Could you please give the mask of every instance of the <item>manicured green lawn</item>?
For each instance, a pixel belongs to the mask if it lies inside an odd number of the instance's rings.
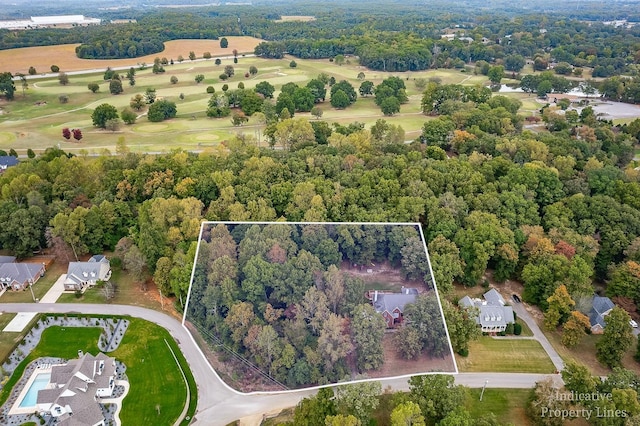
[[[10,394],[12,389],[15,384],[21,377],[27,365],[32,361],[41,357],[57,357],[69,359],[78,357],[78,350],[95,354],[98,352],[97,344],[101,330],[100,328],[78,327],[67,327],[51,326],[45,330],[39,343],[36,347],[16,369],[6,385],[0,393],[0,405],[4,403]]]
[[[469,357],[455,356],[460,372],[511,372],[552,374],[556,369],[540,343],[532,339],[497,339],[487,336],[482,336],[479,340],[471,342],[469,346]]]
[[[140,319],[132,318],[128,329],[119,348],[109,354],[126,365],[130,386],[130,390],[124,401],[121,417],[123,425],[143,424],[172,425],[181,413],[186,403],[186,385],[179,368],[169,348],[173,350],[187,379],[190,390],[189,408],[186,416],[193,417],[197,401],[197,388],[193,377],[183,356],[174,340],[166,330],[152,323]],[[16,370],[0,395],[0,404],[4,403],[29,362],[41,357],[47,356],[71,359],[77,357],[77,351],[81,350],[94,354],[98,352],[97,344],[101,328],[65,327],[52,326],[46,329],[39,344]],[[184,420],[183,424],[187,425],[189,421]]]
[[[491,413],[495,415],[500,424],[526,425],[531,424],[525,413],[527,400],[531,391],[528,389],[499,389],[491,388],[491,383],[489,382],[483,396],[482,402],[479,400],[482,389],[468,389],[465,405],[466,409],[470,412],[472,418],[476,419]]]

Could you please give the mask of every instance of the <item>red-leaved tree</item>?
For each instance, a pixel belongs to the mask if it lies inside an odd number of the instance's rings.
[[[75,140],[79,141],[81,140],[83,136],[81,130],[79,129],[73,129],[72,132],[73,132],[73,136]]]
[[[71,132],[69,128],[63,128],[62,131],[62,135],[65,139],[69,140],[71,136]]]

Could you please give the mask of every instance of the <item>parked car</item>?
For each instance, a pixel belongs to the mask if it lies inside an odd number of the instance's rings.
[[[636,321],[632,320],[630,320],[629,323],[633,328],[637,328],[638,327],[638,323]]]
[[[518,295],[514,294],[512,296],[513,301],[517,303],[521,303],[521,300]]]

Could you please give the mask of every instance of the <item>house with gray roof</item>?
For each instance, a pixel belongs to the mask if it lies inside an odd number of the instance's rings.
[[[0,174],[1,174],[8,169],[7,168],[17,165],[19,162],[18,158],[17,158],[13,156],[0,156]]]
[[[589,318],[591,326],[591,330],[593,334],[599,334],[603,332],[606,324],[605,318],[615,306],[613,302],[607,297],[602,297],[594,294],[592,301],[592,305],[591,309],[589,313]]]
[[[14,256],[0,256],[0,264],[7,263],[13,263],[16,261],[16,257]]]
[[[99,255],[94,255],[86,262],[70,262],[68,268],[67,276],[63,284],[65,291],[83,291],[87,288],[93,286],[99,281],[108,281],[111,276],[110,262],[105,256]]]
[[[400,293],[386,293],[377,291],[369,292],[375,311],[381,314],[385,320],[388,328],[393,328],[401,325],[404,319],[403,316],[404,309],[406,305],[415,301],[419,293],[416,288],[402,288]]]
[[[483,294],[483,299],[473,298],[465,296],[458,302],[461,307],[469,309],[476,309],[476,322],[481,328],[482,332],[491,333],[498,333],[506,330],[507,324],[515,322],[513,310],[511,306],[507,306],[504,299],[497,290],[492,289]]]
[[[49,383],[46,388],[39,391],[37,397],[37,406],[40,411],[48,412],[56,421],[56,425],[63,426],[104,426],[105,420],[98,402],[100,398],[111,397],[115,386],[116,368],[115,359],[102,353],[95,356],[88,353],[81,355],[80,359],[70,360],[67,364],[52,367]]]
[[[45,267],[44,263],[22,263],[11,262],[7,263],[0,263],[0,286],[3,290],[5,288],[13,290],[23,290],[36,283],[40,277],[44,276],[45,272]]]

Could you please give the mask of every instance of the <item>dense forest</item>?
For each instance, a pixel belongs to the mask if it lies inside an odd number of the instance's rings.
[[[458,10],[459,6],[450,6],[448,14],[431,7],[383,3],[378,8],[349,3],[336,8],[328,8],[318,5],[297,4],[293,7],[218,7],[179,11],[129,11],[121,17],[138,19],[136,23],[65,29],[41,29],[25,31],[0,30],[0,49],[64,43],[81,43],[76,54],[82,58],[132,58],[161,52],[165,41],[182,38],[215,39],[223,35],[250,35],[269,41],[256,49],[256,54],[268,57],[281,57],[285,52],[303,58],[332,58],[337,55],[357,55],[362,65],[375,70],[398,71],[461,67],[470,62],[481,61],[506,65],[507,69],[518,72],[524,64],[523,58],[536,60],[540,70],[559,62],[578,68],[591,67],[595,78],[638,72],[640,27],[606,25],[601,21],[617,18],[617,13],[593,22],[588,16],[580,17],[568,11],[541,14],[531,10],[514,18],[510,12],[497,12],[490,16],[481,8],[471,5],[465,14]],[[308,22],[276,22],[281,15],[296,13],[315,16],[316,20]],[[445,32],[456,33],[461,37],[453,40],[440,39]],[[626,14],[625,18],[633,21],[633,15]]]
[[[405,307],[406,325],[393,335],[394,344],[405,358],[417,360],[415,372],[446,371],[441,362],[430,366],[423,354],[436,358],[447,358],[448,371],[455,370],[423,242],[415,226],[397,225],[295,225],[275,224],[251,225],[204,224],[186,318],[218,348],[227,348],[226,357],[240,355],[259,367],[262,373],[280,386],[297,387],[330,383],[378,370],[384,363],[385,321],[365,297],[365,283],[358,273],[382,264],[393,265],[401,269],[407,285],[418,288],[420,294],[414,303]],[[239,375],[244,366],[240,364],[234,370]]]

